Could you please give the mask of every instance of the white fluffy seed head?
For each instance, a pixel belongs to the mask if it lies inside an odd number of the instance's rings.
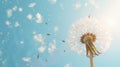
[[[109,46],[111,39],[111,35],[109,29],[108,29],[106,24],[102,22],[100,22],[94,18],[92,17],[86,17],[82,19],[77,21],[77,22],[72,25],[72,28],[71,28],[69,37],[68,42],[71,49],[72,50],[78,53],[79,54],[86,52],[85,51],[85,45],[82,45],[84,44],[80,42],[80,39],[82,35],[89,32],[95,34],[96,36],[96,41],[94,43],[97,49],[98,50],[102,53],[106,51],[109,47]]]

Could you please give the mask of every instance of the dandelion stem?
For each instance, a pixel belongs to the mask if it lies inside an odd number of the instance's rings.
[[[90,51],[90,67],[94,67],[93,59],[93,55]]]

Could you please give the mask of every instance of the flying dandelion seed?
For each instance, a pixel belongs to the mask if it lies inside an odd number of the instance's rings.
[[[63,67],[71,67],[71,64],[67,64]]]
[[[3,67],[4,67],[6,63],[6,60],[4,60],[1,62],[2,66]]]
[[[44,46],[42,46],[38,48],[38,50],[41,54],[42,53],[46,50],[46,47]]]
[[[23,11],[23,8],[20,7],[18,10],[21,12]]]
[[[16,22],[14,26],[17,27],[19,27],[20,26],[19,22]]]
[[[56,40],[52,40],[54,41],[51,43],[50,42],[50,47],[48,49],[48,53],[50,53],[50,54],[54,52],[55,52],[56,48],[57,50],[56,44]]]
[[[41,45],[44,45],[44,39],[42,35],[43,34],[35,34],[34,37],[35,41],[39,42]]]
[[[5,23],[7,26],[11,25],[11,22],[7,20]]]
[[[28,14],[27,17],[29,20],[32,20],[33,17],[32,14]]]
[[[75,9],[79,9],[81,7],[80,2],[79,4],[78,2],[74,5]]]
[[[34,2],[32,3],[30,3],[28,7],[31,8],[35,7],[36,5],[36,3]]]
[[[48,1],[52,4],[56,4],[57,0],[50,0]]]
[[[10,18],[12,15],[12,11],[13,10],[9,9],[8,8],[7,13],[8,18]]]
[[[15,6],[11,9],[14,11],[18,10],[17,9],[17,6]]]
[[[90,61],[91,67],[94,67],[93,62],[93,57],[96,56],[97,56],[102,53],[106,51],[109,47],[110,39],[110,34],[111,36],[110,32],[105,24],[102,24],[102,22],[98,22],[95,18],[89,16],[87,17],[83,18],[85,19],[80,20],[72,25],[72,30],[71,28],[69,39],[69,43],[71,50],[72,50],[78,53],[79,54],[84,53],[86,50],[86,56],[89,57],[90,57]]]
[[[36,16],[36,22],[38,23],[42,23],[42,15],[39,13],[37,13]]]
[[[31,60],[31,58],[29,57],[24,57],[21,59],[25,62],[30,62]]]

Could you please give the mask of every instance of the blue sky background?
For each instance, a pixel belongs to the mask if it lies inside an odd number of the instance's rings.
[[[67,41],[68,39],[70,29],[73,23],[77,21],[78,19],[83,18],[86,16],[91,15],[95,17],[101,17],[101,14],[105,13],[105,11],[109,11],[109,9],[107,9],[112,7],[108,5],[113,3],[115,1],[113,0],[65,0],[0,0],[0,67],[89,67],[89,58],[86,57],[85,54],[78,55],[78,54],[72,51],[71,50],[66,42],[62,42],[63,40]],[[117,23],[114,24],[118,26],[113,26],[114,23],[110,24],[112,28],[112,39],[109,50],[105,53],[100,55],[100,56],[95,57],[94,60],[95,67],[118,67],[120,66],[119,61],[120,63],[120,49],[119,47],[120,41],[119,31],[115,31],[120,29],[119,28],[119,23],[115,22]],[[37,41],[34,38],[34,36],[40,34],[41,34],[44,40],[44,45],[42,45]],[[51,43],[55,40],[56,42],[56,47],[54,51],[53,52],[49,52],[48,48],[52,47],[51,46],[50,43]],[[39,22],[41,23],[37,23],[35,17],[38,12],[42,17],[42,21]],[[38,50],[41,46],[45,46],[45,50],[42,52]],[[28,7],[31,3],[35,3],[35,6],[32,8]],[[33,17],[30,21],[27,17],[30,13]],[[8,10],[10,10],[13,12],[9,13],[13,15],[9,16],[8,14]],[[14,12],[13,7],[15,6],[17,7],[15,11]],[[92,5],[91,1],[96,3]],[[113,6],[112,8],[116,7],[117,6]],[[114,17],[115,19],[116,15],[116,13]],[[46,35],[49,33],[51,35]]]

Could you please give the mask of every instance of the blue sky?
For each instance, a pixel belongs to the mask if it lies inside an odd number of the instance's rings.
[[[112,40],[110,46],[110,48],[103,54],[94,58],[94,61],[95,67],[119,67],[120,57],[119,59],[120,53],[119,45],[120,43],[120,38],[119,33],[120,35],[119,26],[119,13],[120,9],[119,5],[120,1],[118,0],[23,0],[0,0],[0,67],[89,67],[89,58],[87,58],[84,53],[80,55],[73,51],[69,48],[69,44],[67,42],[69,34],[69,32],[73,23],[80,19],[90,15],[106,21],[110,27],[111,32],[112,34],[111,38]],[[110,22],[107,21],[109,20]]]

